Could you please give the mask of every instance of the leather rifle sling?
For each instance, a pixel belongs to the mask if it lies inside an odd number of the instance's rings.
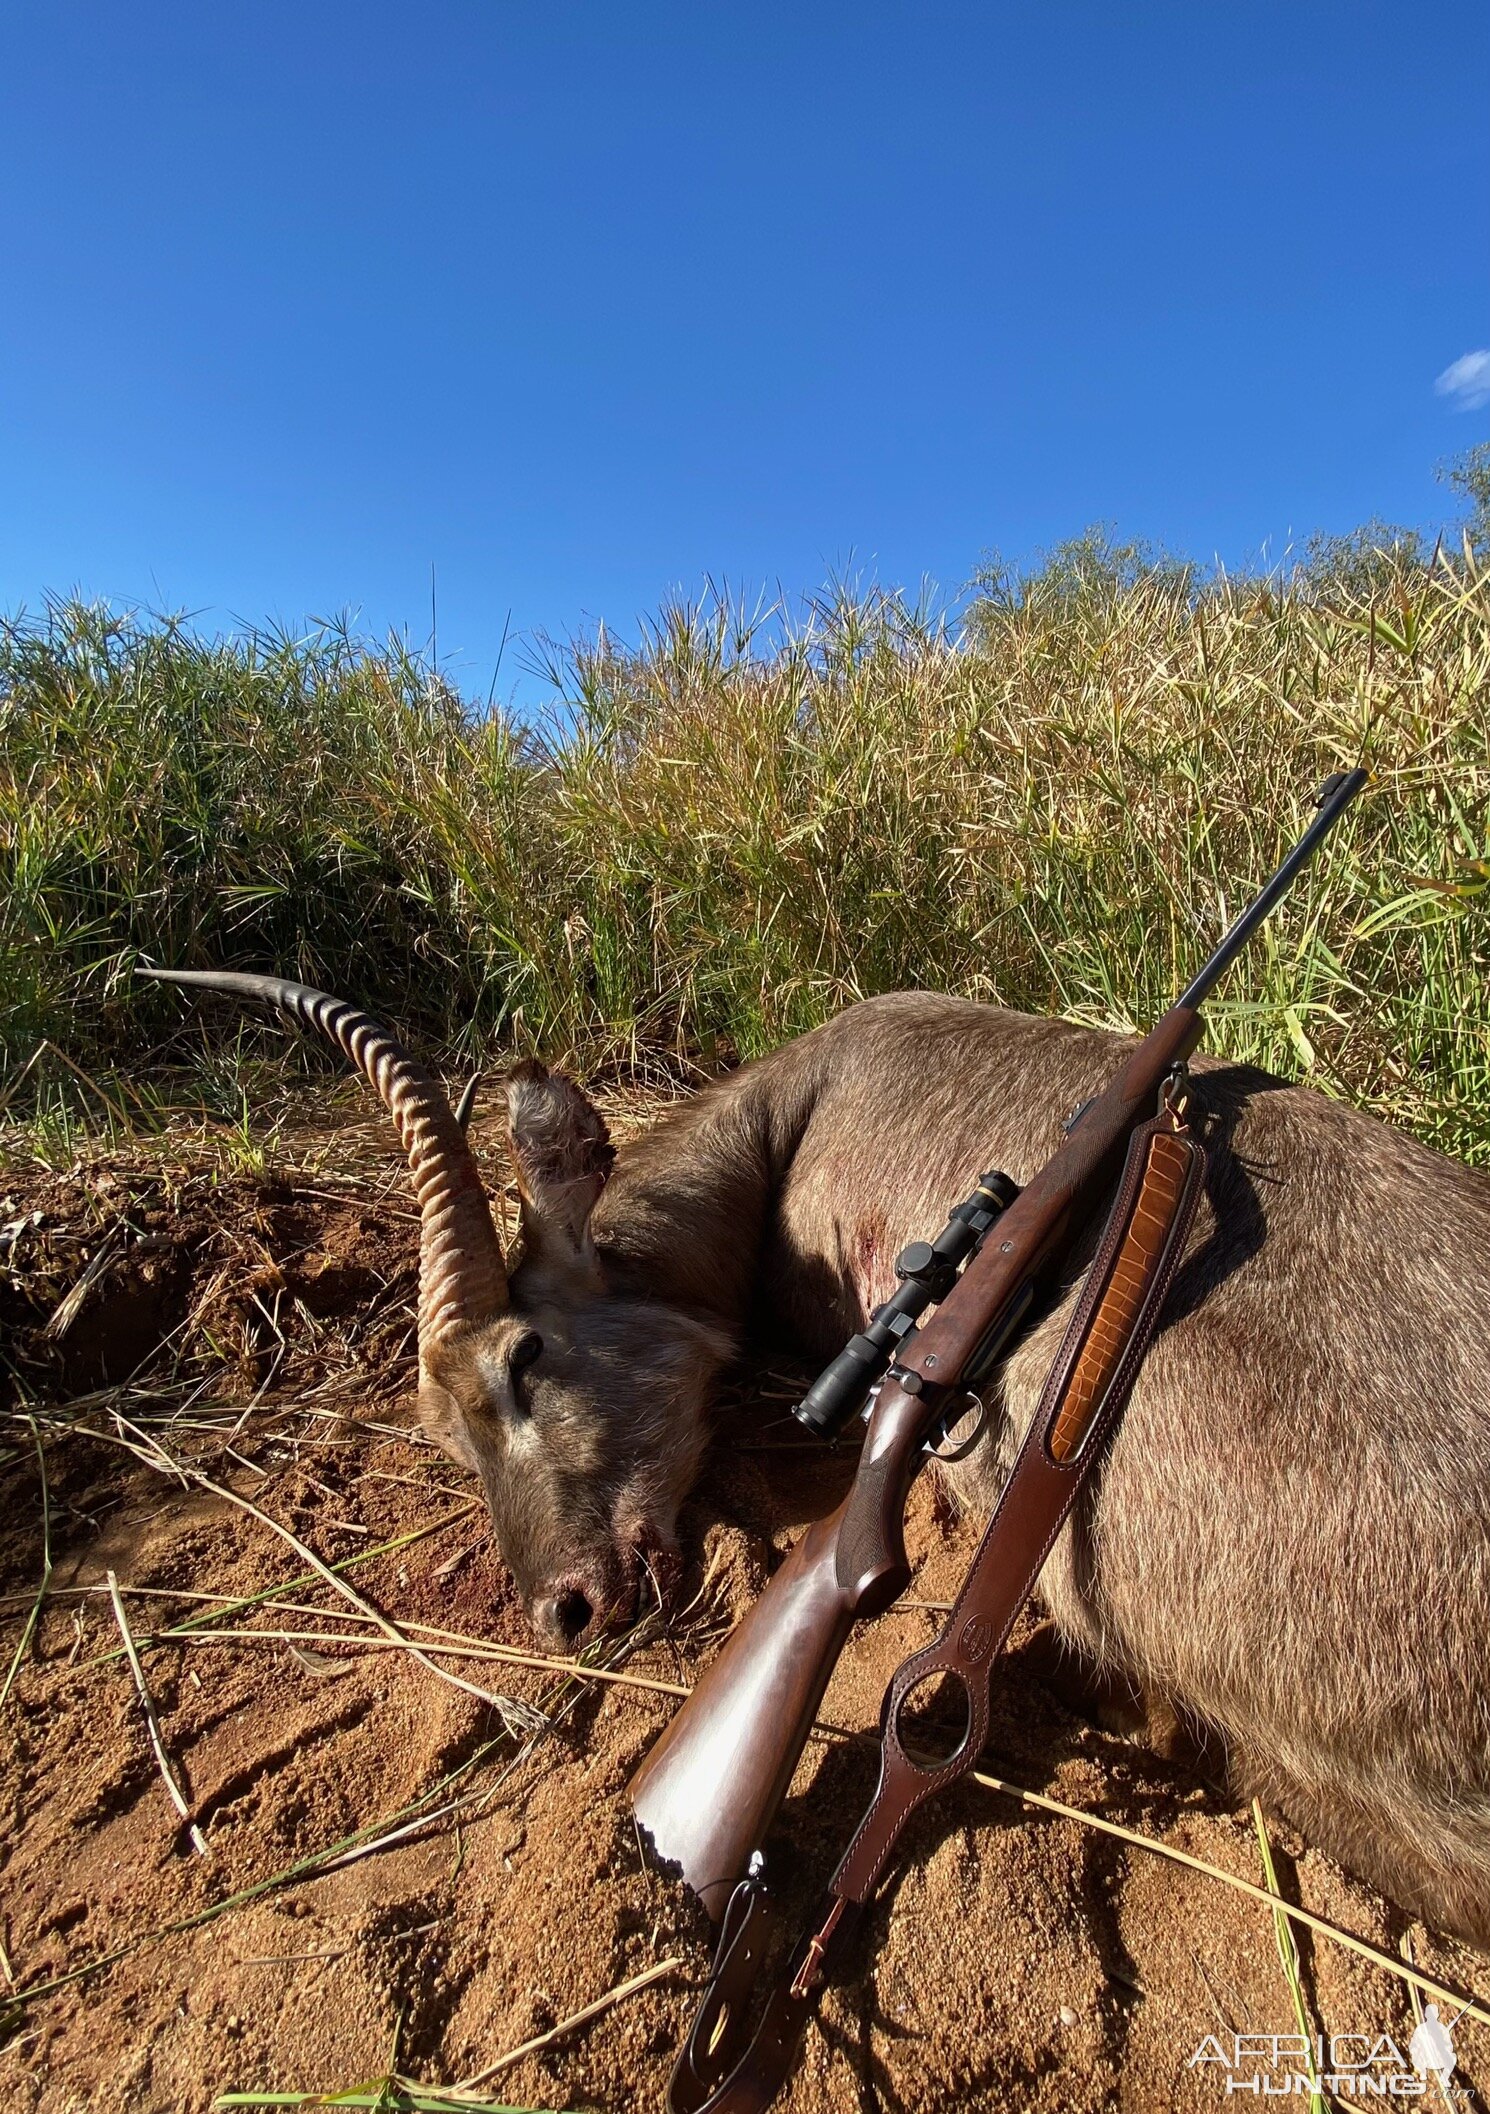
[[[973,1768],[988,1733],[991,1668],[1128,1396],[1183,1253],[1204,1176],[1205,1154],[1185,1125],[1183,1076],[1165,1092],[1164,1112],[1134,1132],[1110,1217],[1032,1421],[941,1637],[902,1663],[887,1689],[881,1716],[881,1770],[875,1795],[832,1880],[810,1936],[796,1948],[749,2044],[742,2046],[758,1964],[779,1914],[758,1878],[758,1857],[726,1910],[711,1980],[670,2082],[671,2114],[761,2114],[784,2084],[821,1989],[842,1959],[909,1818],[922,1803]],[[967,1728],[954,1754],[938,1761],[913,1760],[901,1740],[901,1709],[913,1691],[940,1675],[957,1680],[966,1695]]]

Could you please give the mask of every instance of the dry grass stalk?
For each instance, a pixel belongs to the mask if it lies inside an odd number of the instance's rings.
[[[450,2087],[438,2088],[452,2098],[473,2094],[476,2088],[506,2069],[601,2015],[623,2000],[667,1976],[683,1964],[680,1957],[672,1957],[633,1976],[546,2031],[516,2046],[483,2070]]]
[[[191,1467],[184,1471],[204,1489],[253,1516],[283,1540],[346,1601],[377,1626],[389,1642],[398,1647],[441,1680],[495,1709],[510,1733],[529,1735],[543,1728],[547,1721],[522,1700],[489,1691],[442,1666],[369,1602],[287,1528],[256,1504]]]
[[[243,1610],[283,1600],[284,1595],[312,1583],[318,1572],[307,1572],[254,1594],[230,1597],[219,1594],[189,1592],[183,1589],[163,1589],[122,1586],[120,1592],[212,1602],[210,1611],[177,1626],[176,1642],[181,1636]],[[383,1556],[401,1551],[454,1525],[476,1508],[470,1502],[459,1511],[341,1560],[331,1568],[344,1572]],[[80,1671],[111,1662],[120,1654],[116,1649],[86,1661]],[[96,1587],[65,1588],[69,1594],[84,1595],[107,1589]],[[145,1648],[157,1643],[154,1632],[136,1641]],[[350,1610],[342,1620],[365,1619]],[[327,1616],[337,1613],[333,1610],[315,1609],[316,1614]]]
[[[124,1248],[124,1227],[117,1222],[100,1242],[75,1282],[50,1315],[41,1332],[44,1339],[57,1343],[65,1336],[80,1312],[90,1290],[108,1271]]]
[[[502,1743],[499,1739],[486,1740],[437,1782],[396,1811],[302,1857],[266,1877],[157,1928],[139,1933],[113,1949],[38,1982],[15,1990],[10,2001],[19,2009],[100,1973],[149,1944],[203,1927],[263,1896],[323,1872],[364,1846],[374,1848],[412,1832],[406,1821],[421,1825],[461,1808],[479,1806],[504,1785],[542,1735],[535,1735],[505,1767],[490,1791],[468,1792],[452,1799],[446,1796],[452,1788],[472,1776]]]
[[[1047,1811],[1179,1864],[1222,1883],[1355,1953],[1390,1975],[1438,2000],[1461,2008],[1464,2014],[1490,2027],[1490,2009],[1451,1990],[1413,1968],[1409,1968],[1338,1925],[1290,1903],[1253,1884],[1172,1845],[992,1775],[974,1771],[972,1780],[1030,1807]]]
[[[18,1672],[37,1630],[52,1574],[50,1492],[43,1448],[34,1418],[28,1418],[37,1457],[41,1497],[42,1575],[35,1594],[30,1597],[29,1611],[0,1691],[0,1709],[8,1700]]]
[[[538,1714],[522,1700],[490,1691],[441,1666],[359,1593],[300,1539],[258,1505],[190,1465],[168,1455],[156,1439],[139,1431],[115,1411],[116,1419],[145,1443],[136,1445],[122,1436],[92,1431],[91,1436],[108,1438],[148,1464],[184,1483],[189,1481],[257,1519],[290,1546],[307,1566],[362,1615],[377,1626],[384,1636],[441,1680],[493,1708],[513,1736],[527,1736],[542,1728]]]
[[[1283,1911],[1285,1905],[1277,1878],[1271,1843],[1260,1801],[1254,1797],[1251,1808],[1268,1892],[1275,1898],[1274,1923],[1276,1945],[1288,1988],[1297,2026],[1306,2048],[1305,2066],[1310,2088],[1310,2114],[1325,2114],[1325,2096],[1320,2086],[1318,2067],[1314,2054],[1315,2036],[1312,2032],[1303,1980],[1302,1964],[1294,1933]]]
[[[592,1680],[683,1700],[691,1692],[686,1685],[648,1678],[605,1667],[587,1665],[495,1644],[483,1646],[479,1642],[453,1643],[430,1641],[423,1649],[442,1656],[490,1661],[558,1672],[570,1679]],[[149,1641],[156,1644],[273,1643],[322,1645],[331,1643],[364,1651],[415,1650],[408,1638],[401,1641],[321,1630],[247,1629],[214,1629],[154,1631]]]
[[[204,1857],[211,1855],[207,1843],[196,1823],[165,1743],[154,1702],[145,1677],[130,1629],[114,1571],[108,1570],[107,1578],[113,1609],[146,1724],[157,1768],[196,1853]]]

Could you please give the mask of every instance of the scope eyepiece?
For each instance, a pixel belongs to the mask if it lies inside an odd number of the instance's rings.
[[[926,1308],[944,1298],[955,1281],[961,1264],[975,1251],[985,1234],[1018,1192],[1017,1184],[999,1170],[980,1175],[978,1189],[955,1208],[936,1240],[911,1242],[895,1260],[900,1286],[816,1379],[792,1414],[818,1437],[833,1439],[859,1410]]]
[[[833,1439],[851,1418],[871,1388],[889,1366],[891,1352],[864,1333],[854,1335],[841,1353],[825,1368],[792,1413],[808,1429],[821,1438]]]

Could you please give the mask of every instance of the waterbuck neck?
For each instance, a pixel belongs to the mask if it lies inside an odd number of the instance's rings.
[[[737,1337],[748,1315],[774,1205],[820,1092],[821,1057],[810,1041],[790,1044],[682,1102],[645,1135],[622,1149],[612,1178],[595,1209],[591,1229],[610,1284],[617,1293],[663,1301],[721,1326]]]

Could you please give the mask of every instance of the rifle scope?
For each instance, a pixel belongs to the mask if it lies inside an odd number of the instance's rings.
[[[819,1376],[792,1412],[808,1429],[823,1438],[833,1439],[863,1404],[868,1390],[884,1375],[896,1351],[927,1307],[945,1297],[962,1266],[1019,1191],[1016,1184],[1005,1174],[996,1170],[981,1174],[976,1191],[956,1206],[936,1240],[911,1242],[896,1258],[895,1267],[901,1289],[875,1310],[863,1332],[856,1334]]]

